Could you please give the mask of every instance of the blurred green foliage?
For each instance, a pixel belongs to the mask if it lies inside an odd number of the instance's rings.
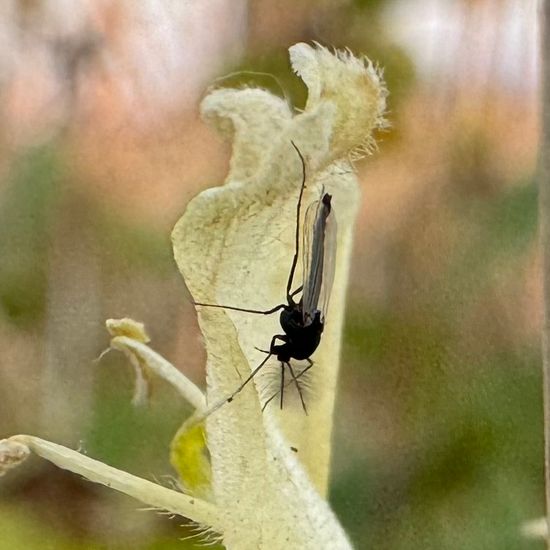
[[[35,516],[30,516],[24,507],[5,506],[0,508],[0,550],[28,550],[36,548],[42,550],[132,550],[136,548],[136,538],[132,541],[125,543],[102,542],[94,541],[92,537],[71,535],[53,527],[45,521]],[[204,548],[204,542],[199,545],[196,537],[188,540],[183,540],[195,534],[192,530],[183,528],[164,531],[155,539],[139,545],[140,550],[190,550],[198,548]],[[217,544],[209,544],[208,547],[217,550],[223,548]]]
[[[187,404],[182,401],[174,390],[160,380],[151,379],[151,396],[148,404],[136,407],[131,403],[134,383],[134,370],[122,354],[113,352],[104,358],[97,367],[95,404],[89,427],[83,435],[87,452],[93,456],[100,457],[108,463],[149,478],[154,471],[157,476],[174,476],[175,474],[169,463],[168,447],[172,438],[184,420],[192,412]]]
[[[84,195],[82,186],[76,186],[67,167],[63,162],[60,144],[54,142],[27,150],[13,163],[0,199],[0,248],[2,255],[0,266],[0,314],[11,323],[21,328],[28,328],[42,321],[45,313],[49,262],[56,229],[61,219],[71,217],[75,219],[81,214],[70,210],[76,201],[86,217],[81,220],[81,233],[75,231],[71,237],[76,245],[84,232],[92,235],[92,242],[97,245],[89,254],[100,251],[103,270],[111,267],[151,271],[163,274],[171,273],[173,266],[169,237],[146,225],[128,221],[119,215],[115,215],[91,195]]]
[[[104,264],[149,272],[158,275],[166,275],[173,272],[174,266],[169,236],[149,226],[124,219],[120,216],[97,205],[95,209],[95,236]]]
[[[215,86],[232,88],[249,87],[260,87],[279,97],[283,97],[289,105],[300,109],[304,108],[307,97],[307,89],[303,81],[293,74],[290,69],[288,53],[284,47],[266,52],[248,56],[240,60],[239,65],[227,68],[227,75],[222,76],[216,81]]]
[[[15,550],[27,548],[41,548],[45,550],[103,550],[104,546],[80,540],[75,541],[60,531],[53,528],[46,523],[33,516],[29,516],[28,512],[23,507],[19,509],[15,506],[2,506],[0,510],[0,531],[2,535],[0,539],[0,550]]]
[[[386,416],[388,425],[396,426],[395,448],[385,456],[370,457],[368,452],[377,447],[376,419],[370,431],[368,419],[363,421],[367,429],[354,435],[363,439],[364,452],[342,458],[336,450],[336,472],[339,460],[345,461],[345,470],[335,477],[331,498],[334,508],[359,548],[474,548],[540,548],[540,544],[521,540],[519,528],[524,519],[542,515],[542,406],[540,388],[540,358],[537,349],[504,349],[479,359],[454,356],[451,342],[427,321],[422,330],[391,315],[367,315],[356,310],[349,316],[345,364],[357,366],[343,380],[344,390],[355,387],[356,398],[350,402],[368,403],[370,398],[384,408],[374,416]],[[380,396],[372,395],[381,388],[388,393],[386,403],[380,403]],[[347,449],[349,445],[337,439],[335,449]],[[364,406],[348,412],[347,418],[364,411]],[[344,426],[339,433],[342,438],[347,431]]]
[[[390,3],[390,0],[353,0],[352,5],[362,10],[366,11],[370,14],[374,14],[375,17],[379,13],[381,9]]]
[[[48,250],[52,220],[54,219],[56,202],[59,196],[60,175],[62,171],[56,145],[34,147],[22,154],[13,164],[0,204],[0,250],[2,250],[2,260],[0,264],[0,314],[4,316],[11,322],[24,327],[43,319],[47,281]]]
[[[364,426],[354,456],[350,457],[349,442],[337,440],[349,431],[341,425],[334,449],[345,449],[345,459],[336,452],[336,472],[331,499],[338,514],[359,548],[409,548],[435,549],[542,548],[541,543],[520,538],[521,522],[543,514],[543,469],[541,359],[537,340],[520,344],[513,336],[516,324],[507,325],[505,319],[493,318],[492,324],[499,329],[499,340],[489,336],[493,327],[465,325],[468,314],[495,284],[495,275],[514,281],[536,239],[537,195],[534,185],[521,183],[479,197],[456,193],[446,196],[453,212],[447,219],[468,231],[447,254],[442,272],[424,288],[427,279],[416,281],[394,309],[390,295],[388,310],[370,310],[355,303],[347,319],[343,382],[344,392],[356,395],[345,402],[362,403],[359,409],[340,412],[348,419],[365,413],[358,426]],[[370,456],[378,446],[380,416],[396,431],[389,436],[395,448]],[[407,272],[406,257],[396,261]],[[368,411],[371,400],[382,410]],[[507,296],[513,309],[517,296]],[[340,459],[346,464],[343,471],[338,472]],[[469,350],[468,341],[477,345]]]
[[[509,189],[495,193],[491,198],[463,198],[457,206],[464,223],[472,230],[473,236],[465,250],[459,257],[460,263],[468,269],[476,265],[486,273],[495,267],[493,262],[503,260],[507,263],[518,263],[524,260],[524,254],[530,251],[530,247],[535,241],[538,219],[538,195],[536,186],[531,182],[520,182]],[[483,263],[478,259],[483,258]]]
[[[115,214],[81,185],[73,169],[67,164],[63,143],[52,142],[24,150],[12,164],[0,196],[0,247],[2,254],[0,265],[0,314],[5,322],[22,331],[39,331],[47,314],[48,286],[52,273],[48,271],[50,263],[56,261],[53,243],[59,237],[60,227],[65,247],[92,245],[90,252],[100,261],[102,273],[148,273],[160,281],[174,272],[169,236],[144,224],[126,220]],[[84,451],[108,463],[151,479],[154,472],[167,486],[175,474],[169,465],[168,448],[171,438],[189,412],[170,388],[154,380],[150,407],[132,407],[133,370],[122,356],[110,354],[97,365],[87,365],[96,372],[96,393],[89,423],[81,434]],[[64,472],[61,479],[70,479],[74,485],[63,495],[64,487],[61,482],[56,498],[47,503],[48,512],[41,517],[28,500],[24,483],[3,495],[0,517],[0,549],[12,550],[38,548],[67,549],[134,548],[135,544],[115,546],[96,543],[91,525],[86,537],[71,535],[72,522],[79,518],[66,519],[66,504],[74,499],[74,490],[88,494],[92,485]],[[177,539],[194,534],[174,523],[170,534],[160,529],[158,541],[142,548],[194,548],[196,539],[184,544]],[[49,492],[35,483],[37,494]],[[51,479],[51,473],[44,467],[42,476]],[[66,230],[62,220],[69,220],[70,234]],[[110,502],[106,499],[100,506],[111,507]],[[64,519],[68,520],[65,533],[63,527]]]

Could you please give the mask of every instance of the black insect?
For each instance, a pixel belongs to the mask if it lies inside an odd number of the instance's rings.
[[[296,385],[304,411],[307,412],[302,390],[298,381],[314,364],[310,358],[320,344],[325,322],[325,317],[334,276],[336,245],[336,225],[334,213],[331,206],[331,195],[323,193],[322,198],[309,206],[305,216],[303,234],[303,284],[295,290],[291,290],[299,256],[300,236],[300,216],[303,194],[306,184],[306,168],[305,161],[299,149],[291,142],[299,157],[302,164],[302,181],[297,205],[295,241],[295,250],[287,283],[286,292],[287,303],[283,303],[267,310],[259,310],[223,305],[194,302],[196,306],[214,307],[255,314],[269,315],[281,310],[280,323],[284,334],[273,335],[269,350],[258,350],[266,353],[266,357],[231,395],[216,407],[231,401],[262,368],[273,355],[281,362],[281,378],[280,389],[264,403],[263,410],[276,395],[280,394],[280,407],[283,408],[283,397],[285,385],[285,366],[289,371],[292,379],[288,382]],[[308,366],[296,375],[291,364],[291,359],[308,361]],[[300,292],[302,296],[297,303],[294,298]]]

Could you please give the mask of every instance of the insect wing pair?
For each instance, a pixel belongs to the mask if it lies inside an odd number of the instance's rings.
[[[316,201],[308,207],[305,217],[303,235],[303,277],[302,304],[303,321],[306,326],[313,322],[317,310],[321,315],[321,320],[323,324],[328,310],[330,295],[334,279],[335,269],[337,225],[331,202],[332,196],[323,192],[321,200]]]

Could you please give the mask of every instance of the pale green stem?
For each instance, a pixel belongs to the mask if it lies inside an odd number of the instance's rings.
[[[548,27],[550,23],[550,0],[544,0],[541,15],[541,85],[542,92],[541,103],[541,119],[542,123],[538,172],[539,200],[540,230],[543,261],[544,309],[544,320],[542,334],[543,379],[544,415],[545,465],[545,482],[546,516],[547,525],[550,525],[550,57],[549,53],[550,43],[550,36]],[[550,538],[547,537],[547,548],[550,548]]]
[[[161,378],[165,380],[175,388],[181,396],[199,412],[206,409],[206,402],[205,397],[201,390],[176,368],[159,354],[145,344],[127,336],[117,336],[111,339],[111,348],[124,352],[131,360],[136,359],[139,365],[149,369]]]
[[[49,461],[61,468],[82,476],[88,480],[109,487],[141,501],[152,507],[167,511],[188,518],[197,523],[208,527],[221,534],[221,529],[218,510],[214,505],[200,499],[161,486],[149,481],[127,473],[90,458],[76,451],[36,437],[25,435],[19,435],[6,440],[24,445],[36,454]]]

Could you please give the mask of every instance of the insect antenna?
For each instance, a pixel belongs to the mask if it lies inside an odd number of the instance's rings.
[[[300,214],[302,199],[306,181],[306,166],[304,158],[302,154],[294,142],[290,141],[296,151],[302,163],[302,180],[299,197],[297,205],[295,240],[295,251],[287,283],[286,293],[289,304],[293,303],[292,297],[299,292],[297,291],[291,293],[291,289],[298,259],[299,251],[300,229]]]
[[[291,293],[291,289],[299,254],[300,226],[300,216],[301,206],[306,180],[306,167],[303,155],[293,141],[290,142],[298,154],[302,165],[302,180],[299,197],[297,205],[295,241],[295,251],[288,279],[286,292],[287,296],[288,304],[293,304],[293,299],[295,295],[302,291],[303,285]],[[191,300],[191,303],[196,306],[208,307],[233,310],[253,314],[270,315],[286,307],[287,304],[280,304],[272,308],[265,310],[261,310],[216,304],[198,302]]]

